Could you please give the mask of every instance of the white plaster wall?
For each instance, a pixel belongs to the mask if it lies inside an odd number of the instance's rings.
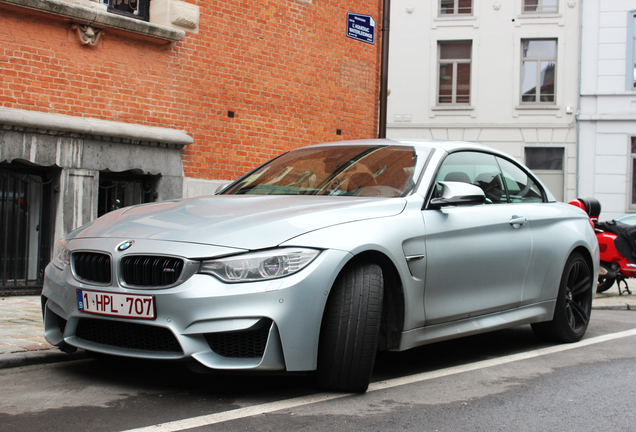
[[[579,98],[580,2],[559,1],[559,13],[542,16],[528,16],[521,13],[521,1],[474,0],[473,17],[437,17],[438,1],[412,0],[393,0],[391,4],[391,17],[388,110],[387,137],[426,138],[477,141],[504,151],[523,162],[525,146],[559,146],[565,149],[565,190],[561,193],[568,201],[576,196],[576,114]],[[548,109],[530,109],[520,106],[521,40],[529,38],[557,38],[557,67],[556,104]],[[469,109],[440,109],[436,104],[438,68],[437,63],[437,41],[472,40],[471,79],[471,103]],[[411,122],[400,121],[406,116],[410,116]]]
[[[601,219],[608,220],[636,210],[630,206],[631,152],[631,137],[636,135],[636,91],[626,89],[627,32],[628,12],[636,9],[636,0],[585,0],[582,7],[581,74],[581,100],[579,118],[579,169],[578,188],[579,196],[594,196],[602,203]]]

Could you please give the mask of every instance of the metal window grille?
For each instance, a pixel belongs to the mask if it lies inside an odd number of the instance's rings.
[[[51,174],[45,170],[40,170],[6,164],[1,164],[0,169],[0,289],[4,295],[13,294],[32,294],[42,292],[44,269],[49,260],[51,243],[50,231]]]
[[[153,176],[141,175],[136,175],[128,173],[102,173],[100,175],[98,199],[98,217],[110,212],[125,207],[138,204],[153,202],[155,197],[154,190],[154,186],[155,182]]]
[[[108,6],[107,11],[113,13],[145,21],[149,21],[149,8],[150,0],[108,0]]]

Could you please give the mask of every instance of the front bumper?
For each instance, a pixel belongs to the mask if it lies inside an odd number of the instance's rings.
[[[109,286],[95,286],[79,281],[73,277],[69,266],[62,272],[51,264],[46,269],[43,293],[43,305],[45,337],[49,343],[58,346],[66,344],[94,352],[137,358],[175,360],[193,359],[209,368],[224,370],[269,370],[306,371],[315,369],[321,320],[328,295],[337,274],[350,257],[349,253],[336,250],[325,250],[307,267],[294,275],[269,281],[234,284],[226,284],[209,275],[195,274],[182,284],[171,288],[154,290],[125,288],[116,277]],[[117,293],[154,295],[157,316],[152,320],[112,317],[93,314],[78,310],[76,289]]]

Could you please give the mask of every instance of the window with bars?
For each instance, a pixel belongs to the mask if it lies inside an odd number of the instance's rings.
[[[439,16],[460,15],[472,15],[472,0],[439,0]]]
[[[138,204],[153,202],[155,198],[155,177],[148,175],[136,175],[130,172],[118,173],[102,172],[100,174],[98,200],[98,217],[115,210],[125,207]]]
[[[107,11],[109,12],[127,16],[145,21],[149,21],[149,8],[150,0],[101,0],[108,5]]]
[[[438,105],[470,105],[471,58],[472,48],[472,41],[440,41],[438,44],[438,68],[439,72],[438,87],[438,97],[437,101]]]
[[[557,57],[557,39],[534,39],[521,41],[522,52],[521,59],[521,102],[529,104],[544,103],[555,104],[555,88]]]
[[[52,173],[46,169],[23,166],[14,164],[0,164],[0,294],[13,293],[31,294],[41,292],[44,270],[50,259],[51,235],[51,207]]]
[[[523,0],[523,13],[558,13],[558,0]]]

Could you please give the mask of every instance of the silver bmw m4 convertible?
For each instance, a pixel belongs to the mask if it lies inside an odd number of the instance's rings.
[[[66,352],[79,348],[95,353],[138,358],[183,361],[214,370],[310,372],[318,386],[330,390],[360,392],[367,390],[377,350],[400,351],[447,339],[531,323],[536,336],[559,343],[581,340],[588,326],[599,261],[598,243],[587,215],[579,208],[558,202],[527,168],[498,151],[473,143],[414,140],[360,140],[318,145],[290,151],[251,171],[212,196],[139,205],[116,210],[76,230],[57,243],[52,263],[47,267],[42,297],[46,339]]]

